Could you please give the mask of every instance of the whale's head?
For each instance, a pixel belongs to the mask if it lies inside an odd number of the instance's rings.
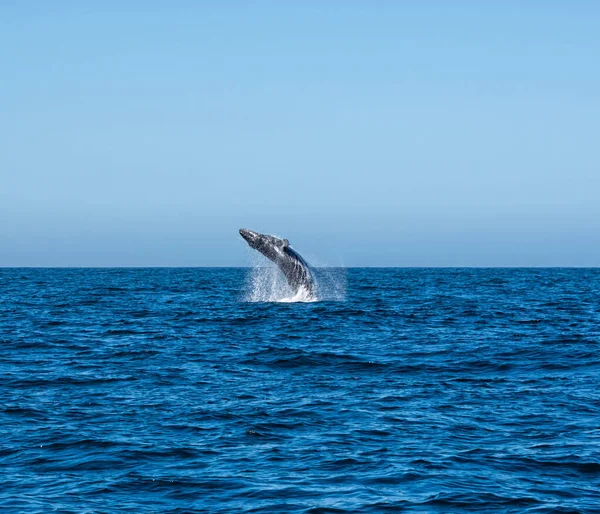
[[[247,229],[240,229],[239,233],[246,241],[250,247],[258,251],[271,260],[275,260],[284,255],[289,245],[289,241],[286,239],[282,239],[274,236],[263,234]]]

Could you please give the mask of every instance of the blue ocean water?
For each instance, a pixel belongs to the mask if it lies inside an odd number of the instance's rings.
[[[334,294],[310,303],[248,301],[260,277],[241,269],[1,269],[0,274],[0,506],[1,512],[385,512],[600,512],[600,269],[338,269]]]

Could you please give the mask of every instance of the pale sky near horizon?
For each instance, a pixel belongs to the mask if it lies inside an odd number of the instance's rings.
[[[249,254],[237,230],[243,227],[284,236],[309,260],[320,265],[373,266],[600,266],[600,2],[441,1],[171,2],[10,2],[0,3],[0,266],[246,266]]]

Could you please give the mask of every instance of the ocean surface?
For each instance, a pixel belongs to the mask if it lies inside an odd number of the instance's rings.
[[[252,269],[166,269],[0,269],[0,512],[396,512],[600,512],[600,269],[343,269],[324,271],[318,302],[296,302],[272,292],[281,286],[269,272]]]

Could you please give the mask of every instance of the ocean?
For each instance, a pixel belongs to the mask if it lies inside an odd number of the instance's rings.
[[[600,512],[600,269],[458,269],[376,268],[322,270],[317,301],[291,301],[271,270],[253,268],[37,269],[0,269],[0,512],[300,512],[304,513],[385,512]]]

